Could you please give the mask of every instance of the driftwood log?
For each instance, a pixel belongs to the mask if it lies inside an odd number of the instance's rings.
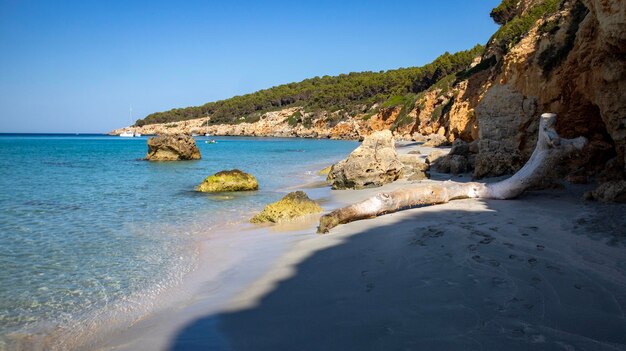
[[[573,139],[564,139],[559,137],[554,128],[556,121],[556,115],[551,113],[541,114],[537,144],[529,160],[519,171],[509,178],[499,182],[491,183],[470,182],[464,183],[449,181],[427,184],[418,184],[417,186],[386,193],[380,193],[361,202],[335,210],[321,217],[317,233],[327,233],[335,226],[362,219],[372,218],[384,214],[422,205],[429,205],[446,203],[452,200],[468,198],[501,199],[510,199],[518,196],[531,186],[538,183],[565,157],[574,151],[582,149],[587,141],[583,136]]]

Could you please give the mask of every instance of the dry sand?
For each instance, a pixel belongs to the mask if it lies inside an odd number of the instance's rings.
[[[462,200],[442,205],[418,208],[339,226],[326,235],[315,235],[315,219],[286,226],[268,227],[224,236],[205,245],[205,260],[224,258],[210,273],[200,270],[184,301],[102,342],[99,347],[106,349],[151,350],[572,350],[626,350],[626,205],[607,205],[581,201],[584,187],[573,186],[568,189],[530,192],[515,200]],[[392,190],[407,183],[400,182],[376,189],[330,192],[327,188],[305,189],[312,198],[323,199],[326,210],[357,201],[380,191]]]

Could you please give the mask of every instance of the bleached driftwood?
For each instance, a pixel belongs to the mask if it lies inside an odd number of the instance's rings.
[[[421,205],[430,205],[444,203],[457,199],[472,198],[499,199],[510,199],[518,196],[532,185],[536,184],[566,156],[576,150],[580,150],[588,141],[583,137],[572,139],[564,139],[559,137],[554,128],[556,121],[556,115],[551,113],[541,114],[537,144],[536,147],[527,163],[516,173],[508,179],[494,183],[486,183],[474,182],[462,183],[451,181],[446,181],[434,184],[421,184],[416,186],[387,193],[380,193],[361,202],[338,209],[321,217],[317,233],[326,233],[335,226],[366,218],[372,218],[382,214],[389,213]]]

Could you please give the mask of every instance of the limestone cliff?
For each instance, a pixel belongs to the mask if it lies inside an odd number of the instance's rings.
[[[623,177],[625,170],[626,126],[626,0],[570,0],[560,2],[556,13],[540,18],[517,44],[512,46],[498,58],[488,82],[489,86],[484,96],[476,106],[480,141],[475,175],[479,177],[509,173],[518,169],[528,157],[534,145],[537,131],[537,115],[543,112],[553,112],[559,115],[557,132],[565,137],[585,136],[591,141],[580,156],[570,162],[568,172],[584,176],[594,175],[601,179]],[[487,53],[498,56],[498,52],[488,45]]]
[[[376,131],[390,129],[398,140],[424,140],[423,135],[431,135],[449,143],[459,138],[467,142],[478,140],[478,154],[476,158],[474,176],[478,178],[514,173],[527,160],[534,146],[538,127],[538,116],[543,112],[558,113],[557,133],[568,138],[584,136],[591,140],[581,154],[571,160],[564,171],[571,180],[584,181],[591,176],[601,181],[624,178],[626,163],[626,0],[504,0],[491,14],[495,21],[502,25],[486,46],[482,57],[477,57],[467,70],[441,77],[410,97],[393,104],[364,106],[348,111],[307,112],[303,107],[292,107],[262,114],[254,121],[243,120],[238,124],[207,125],[207,118],[164,124],[153,124],[133,128],[143,134],[182,133],[192,134],[235,135],[360,139]]]

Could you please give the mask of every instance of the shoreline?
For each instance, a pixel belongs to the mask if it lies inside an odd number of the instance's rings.
[[[239,213],[239,219],[220,224],[211,229],[211,233],[196,242],[198,253],[192,269],[184,275],[179,283],[158,295],[147,313],[140,313],[139,318],[125,318],[115,323],[113,327],[101,328],[90,335],[81,335],[76,347],[71,347],[79,350],[88,349],[144,349],[148,350],[164,348],[164,344],[159,344],[155,341],[139,346],[132,343],[147,341],[136,335],[150,335],[149,339],[167,334],[168,325],[175,322],[177,326],[201,311],[205,313],[215,311],[216,306],[223,306],[232,292],[244,288],[271,266],[280,255],[284,253],[293,242],[299,240],[298,236],[316,228],[319,215],[315,215],[291,222],[275,225],[265,225],[251,224],[247,220],[262,209],[250,210],[248,214]],[[303,171],[299,185],[287,185],[274,190],[280,194],[302,189],[320,201],[323,208],[331,205],[328,186],[320,187],[321,179],[317,172],[328,165],[328,162],[317,162],[300,166]],[[213,286],[208,294],[202,288],[208,285]],[[237,279],[235,283],[222,284],[225,280]],[[253,261],[254,265],[246,266],[247,261]],[[176,314],[176,319],[172,319],[172,313]]]
[[[608,244],[612,232],[626,221],[617,217],[626,206],[590,203],[579,200],[585,186],[570,186],[565,190],[530,192],[515,200],[460,200],[440,205],[412,209],[343,225],[324,235],[314,234],[318,217],[281,225],[252,227],[233,233],[234,228],[202,243],[201,266],[212,268],[194,270],[186,304],[168,307],[137,322],[130,328],[93,344],[99,349],[115,350],[202,349],[244,349],[265,350],[318,345],[329,349],[417,347],[452,349],[466,347],[508,348],[565,345],[592,346],[602,349],[626,349],[626,326],[620,325],[626,309],[626,255],[618,249],[626,244],[626,234],[615,233],[618,243]],[[398,181],[379,188],[337,191],[301,184],[283,190],[304,189],[328,211],[384,191],[390,191],[406,185],[408,181]],[[568,309],[584,302],[583,298],[603,303],[587,302],[574,317],[606,322],[611,332],[602,334],[596,327],[590,332],[579,330],[568,321]],[[592,224],[605,221],[604,216],[613,217],[614,227],[600,227],[594,238]],[[413,292],[432,306],[427,308],[402,290]],[[469,292],[458,295],[448,289],[468,288]],[[333,329],[345,331],[350,338],[339,337]],[[398,153],[405,153],[415,148],[398,146]],[[322,335],[335,335],[326,342],[316,337]],[[438,180],[451,176],[435,173],[432,178]],[[412,336],[408,329],[425,329]],[[288,327],[288,335],[274,332]],[[456,180],[471,180],[467,174]],[[600,213],[602,208],[610,209],[606,215]],[[434,324],[424,324],[429,319],[436,320]],[[558,307],[565,299],[567,306]]]

